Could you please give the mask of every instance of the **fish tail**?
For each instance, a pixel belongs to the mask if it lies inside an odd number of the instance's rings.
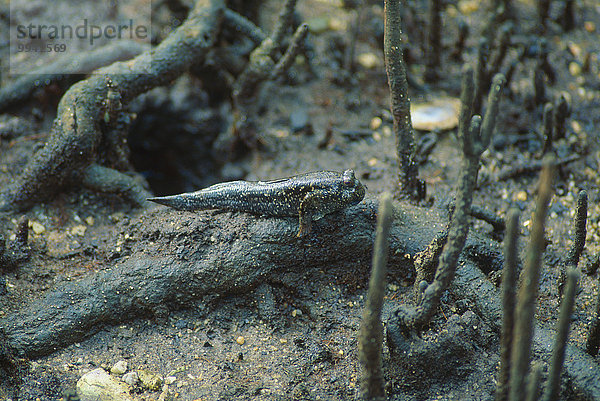
[[[187,193],[175,195],[159,197],[148,198],[147,200],[160,204],[173,208],[177,210],[185,210],[190,211],[202,209],[206,207],[206,199],[201,195],[197,192]]]

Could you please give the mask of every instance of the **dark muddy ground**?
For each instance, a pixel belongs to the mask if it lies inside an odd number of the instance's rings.
[[[357,336],[370,268],[370,251],[353,261],[342,258],[329,266],[312,260],[310,251],[299,251],[281,267],[268,272],[254,282],[187,301],[152,307],[120,324],[97,324],[90,336],[42,357],[21,361],[18,381],[0,383],[0,399],[55,400],[72,390],[82,375],[101,366],[108,369],[119,360],[127,361],[130,370],[143,369],[159,375],[170,384],[155,391],[141,389],[130,396],[137,400],[303,399],[310,400],[355,400],[358,376]],[[188,74],[133,101],[129,109],[137,114],[129,136],[132,162],[157,195],[191,191],[216,182],[237,179],[272,179],[310,171],[354,169],[367,188],[369,203],[383,191],[394,191],[397,169],[389,106],[389,95],[382,56],[383,10],[379,3],[362,8],[354,74],[341,69],[354,13],[336,1],[308,0],[298,2],[298,16],[311,27],[307,49],[285,78],[264,85],[256,99],[258,148],[238,151],[235,159],[218,146],[216,136],[227,130],[232,119],[230,102],[199,78]],[[192,215],[149,204],[136,208],[120,197],[73,187],[23,213],[11,212],[0,214],[0,230],[9,241],[21,214],[29,216],[31,260],[1,272],[0,319],[10,319],[54,289],[123,266],[175,254],[190,263],[198,262],[195,241],[176,236],[178,231],[198,236],[203,244],[235,242],[257,218],[209,211]],[[551,330],[558,318],[558,265],[572,243],[574,214],[578,191],[585,188],[589,195],[587,243],[579,266],[582,271],[569,343],[582,348],[593,316],[599,287],[597,270],[586,274],[600,250],[599,162],[600,90],[600,10],[594,1],[576,2],[576,28],[568,33],[551,21],[546,36],[555,83],[545,82],[548,100],[555,100],[563,90],[570,97],[572,110],[565,137],[552,145],[559,158],[577,155],[577,160],[559,167],[547,225],[547,242],[536,318]],[[499,355],[498,329],[463,294],[449,291],[423,340],[438,344],[399,362],[384,343],[384,367],[390,399],[493,399]],[[473,203],[504,217],[511,205],[521,209],[521,246],[527,242],[534,204],[537,174],[520,174],[510,180],[497,180],[499,171],[536,160],[542,146],[542,105],[535,105],[533,78],[535,55],[519,60],[504,98],[491,149],[485,152]],[[471,32],[462,55],[466,63],[475,61],[477,41],[489,17],[489,2],[449,1],[443,13],[443,50],[439,81],[423,83],[426,15],[426,1],[412,3],[415,13],[407,12],[404,29],[410,50],[408,73],[416,84],[410,88],[412,102],[419,103],[445,97],[459,97],[461,63],[449,58],[457,38],[459,20],[467,22]],[[0,185],[5,186],[19,174],[30,156],[44,144],[63,88],[57,85],[0,116]],[[454,130],[433,133],[417,132],[417,141],[429,135],[436,145],[418,173],[427,182],[428,198],[416,223],[415,235],[434,234],[442,219],[433,217],[429,228],[427,213],[451,199],[459,172],[460,152]],[[535,1],[514,2],[517,18],[511,47],[500,71],[518,57],[519,49],[535,54],[537,43]],[[383,320],[401,303],[412,303],[413,271],[405,264],[390,264]],[[336,214],[316,223],[313,239],[298,247],[319,247],[319,235],[328,236],[346,215]],[[474,219],[471,237],[482,243],[495,243],[499,238],[488,224]],[[279,11],[279,2],[267,2],[258,9],[258,24],[269,30]],[[585,399],[573,383],[564,379],[561,399]],[[166,24],[170,16],[168,9],[159,6],[154,24]],[[552,2],[551,17],[559,19],[561,2]],[[175,291],[190,284],[184,281],[171,283]],[[295,227],[295,219],[281,219],[286,228]],[[224,252],[214,263],[234,258]],[[482,260],[480,267],[487,275],[491,268]],[[339,254],[351,252],[340,245]],[[397,210],[410,207],[398,202]],[[209,238],[201,237],[205,225]],[[426,245],[432,237],[418,239]],[[12,78],[3,76],[3,86]]]

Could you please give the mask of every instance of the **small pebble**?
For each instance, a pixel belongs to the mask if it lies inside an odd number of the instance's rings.
[[[131,386],[135,386],[137,385],[139,381],[139,377],[137,373],[138,372],[128,372],[122,376],[122,380],[126,383]]]
[[[375,117],[370,121],[370,125],[369,126],[371,130],[376,130],[381,127],[382,123],[382,119],[379,117]]]
[[[572,61],[573,62],[569,63],[569,71],[571,75],[575,77],[580,75],[582,71],[581,67],[578,62]]]
[[[565,200],[567,203],[571,203],[574,202],[574,195],[570,192],[565,195]]]
[[[446,10],[446,14],[448,18],[453,18],[457,17],[458,13],[458,11],[454,5],[451,4],[447,6]]]
[[[36,221],[34,221],[30,223],[30,224],[33,231],[36,235],[39,235],[45,232],[45,228],[43,225]]]
[[[161,393],[158,398],[158,401],[173,401],[174,399],[174,397],[169,390],[168,386],[164,385]]]
[[[93,216],[88,216],[85,220],[86,223],[91,226],[95,224],[94,223],[95,221]]]
[[[328,30],[329,28],[329,18],[325,17],[313,17],[315,18],[310,18],[307,22],[307,23],[309,27],[309,31],[314,34],[319,34],[324,32]]]
[[[370,167],[374,167],[378,162],[377,158],[372,158],[367,161],[369,162],[367,162]]]
[[[293,309],[291,313],[292,317],[298,317],[302,315],[302,311],[298,309]]]
[[[568,48],[571,53],[574,56],[578,59],[580,59],[582,51],[582,47],[577,44],[572,42],[569,42],[567,45]]]
[[[120,360],[113,365],[110,371],[112,374],[120,376],[127,372],[127,362],[123,360]]]
[[[458,4],[458,8],[460,12],[466,15],[468,15],[478,10],[480,1],[472,0],[460,0]]]
[[[167,376],[165,379],[165,383],[166,385],[170,385],[174,383],[176,381],[176,377],[174,376]]]
[[[440,98],[429,102],[417,104],[411,104],[411,110],[410,110],[413,127],[418,130],[428,131],[439,130],[449,130],[455,128],[458,124],[458,117],[460,109],[460,100],[456,98]]]
[[[587,32],[592,33],[596,30],[596,27],[594,22],[592,21],[585,21],[584,23],[584,27]]]
[[[581,124],[577,121],[576,120],[572,120],[571,123],[571,128],[572,128],[574,133],[578,134],[581,133],[582,129],[582,128]]]
[[[151,391],[157,391],[161,389],[162,383],[162,379],[159,375],[152,372],[148,370],[142,369],[137,371],[139,379],[141,382],[143,387]]]
[[[71,228],[70,233],[73,235],[77,235],[83,237],[85,234],[87,227],[83,225],[78,225]]]
[[[374,68],[375,67],[379,64],[379,59],[377,55],[373,53],[363,53],[358,55],[357,60],[359,64],[365,68],[370,69]]]
[[[243,345],[245,342],[245,338],[243,336],[239,336],[236,338],[236,342],[240,345]]]
[[[347,27],[347,25],[345,21],[334,17],[330,19],[329,23],[329,27],[331,30],[338,31],[346,31]]]
[[[81,400],[112,400],[129,401],[133,399],[129,392],[129,388],[126,384],[111,376],[102,368],[98,368],[85,374],[79,379],[76,386],[78,394]]]
[[[516,196],[517,200],[522,201],[526,201],[528,197],[527,194],[527,192],[523,191],[519,191]]]

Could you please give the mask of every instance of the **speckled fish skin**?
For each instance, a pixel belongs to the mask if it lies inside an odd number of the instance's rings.
[[[353,170],[347,170],[342,173],[327,171],[314,172],[277,180],[261,182],[235,181],[217,184],[195,192],[170,196],[150,198],[149,200],[180,210],[192,211],[196,210],[217,209],[233,211],[239,211],[268,216],[300,216],[300,227],[299,236],[310,232],[311,221],[319,219],[325,215],[359,203],[364,198],[365,188],[355,176]]]

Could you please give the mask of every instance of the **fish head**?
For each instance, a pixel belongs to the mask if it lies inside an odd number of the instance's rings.
[[[342,175],[342,186],[343,196],[346,201],[350,204],[354,205],[358,203],[363,200],[366,191],[364,185],[356,178],[353,170],[349,169],[344,171]]]

